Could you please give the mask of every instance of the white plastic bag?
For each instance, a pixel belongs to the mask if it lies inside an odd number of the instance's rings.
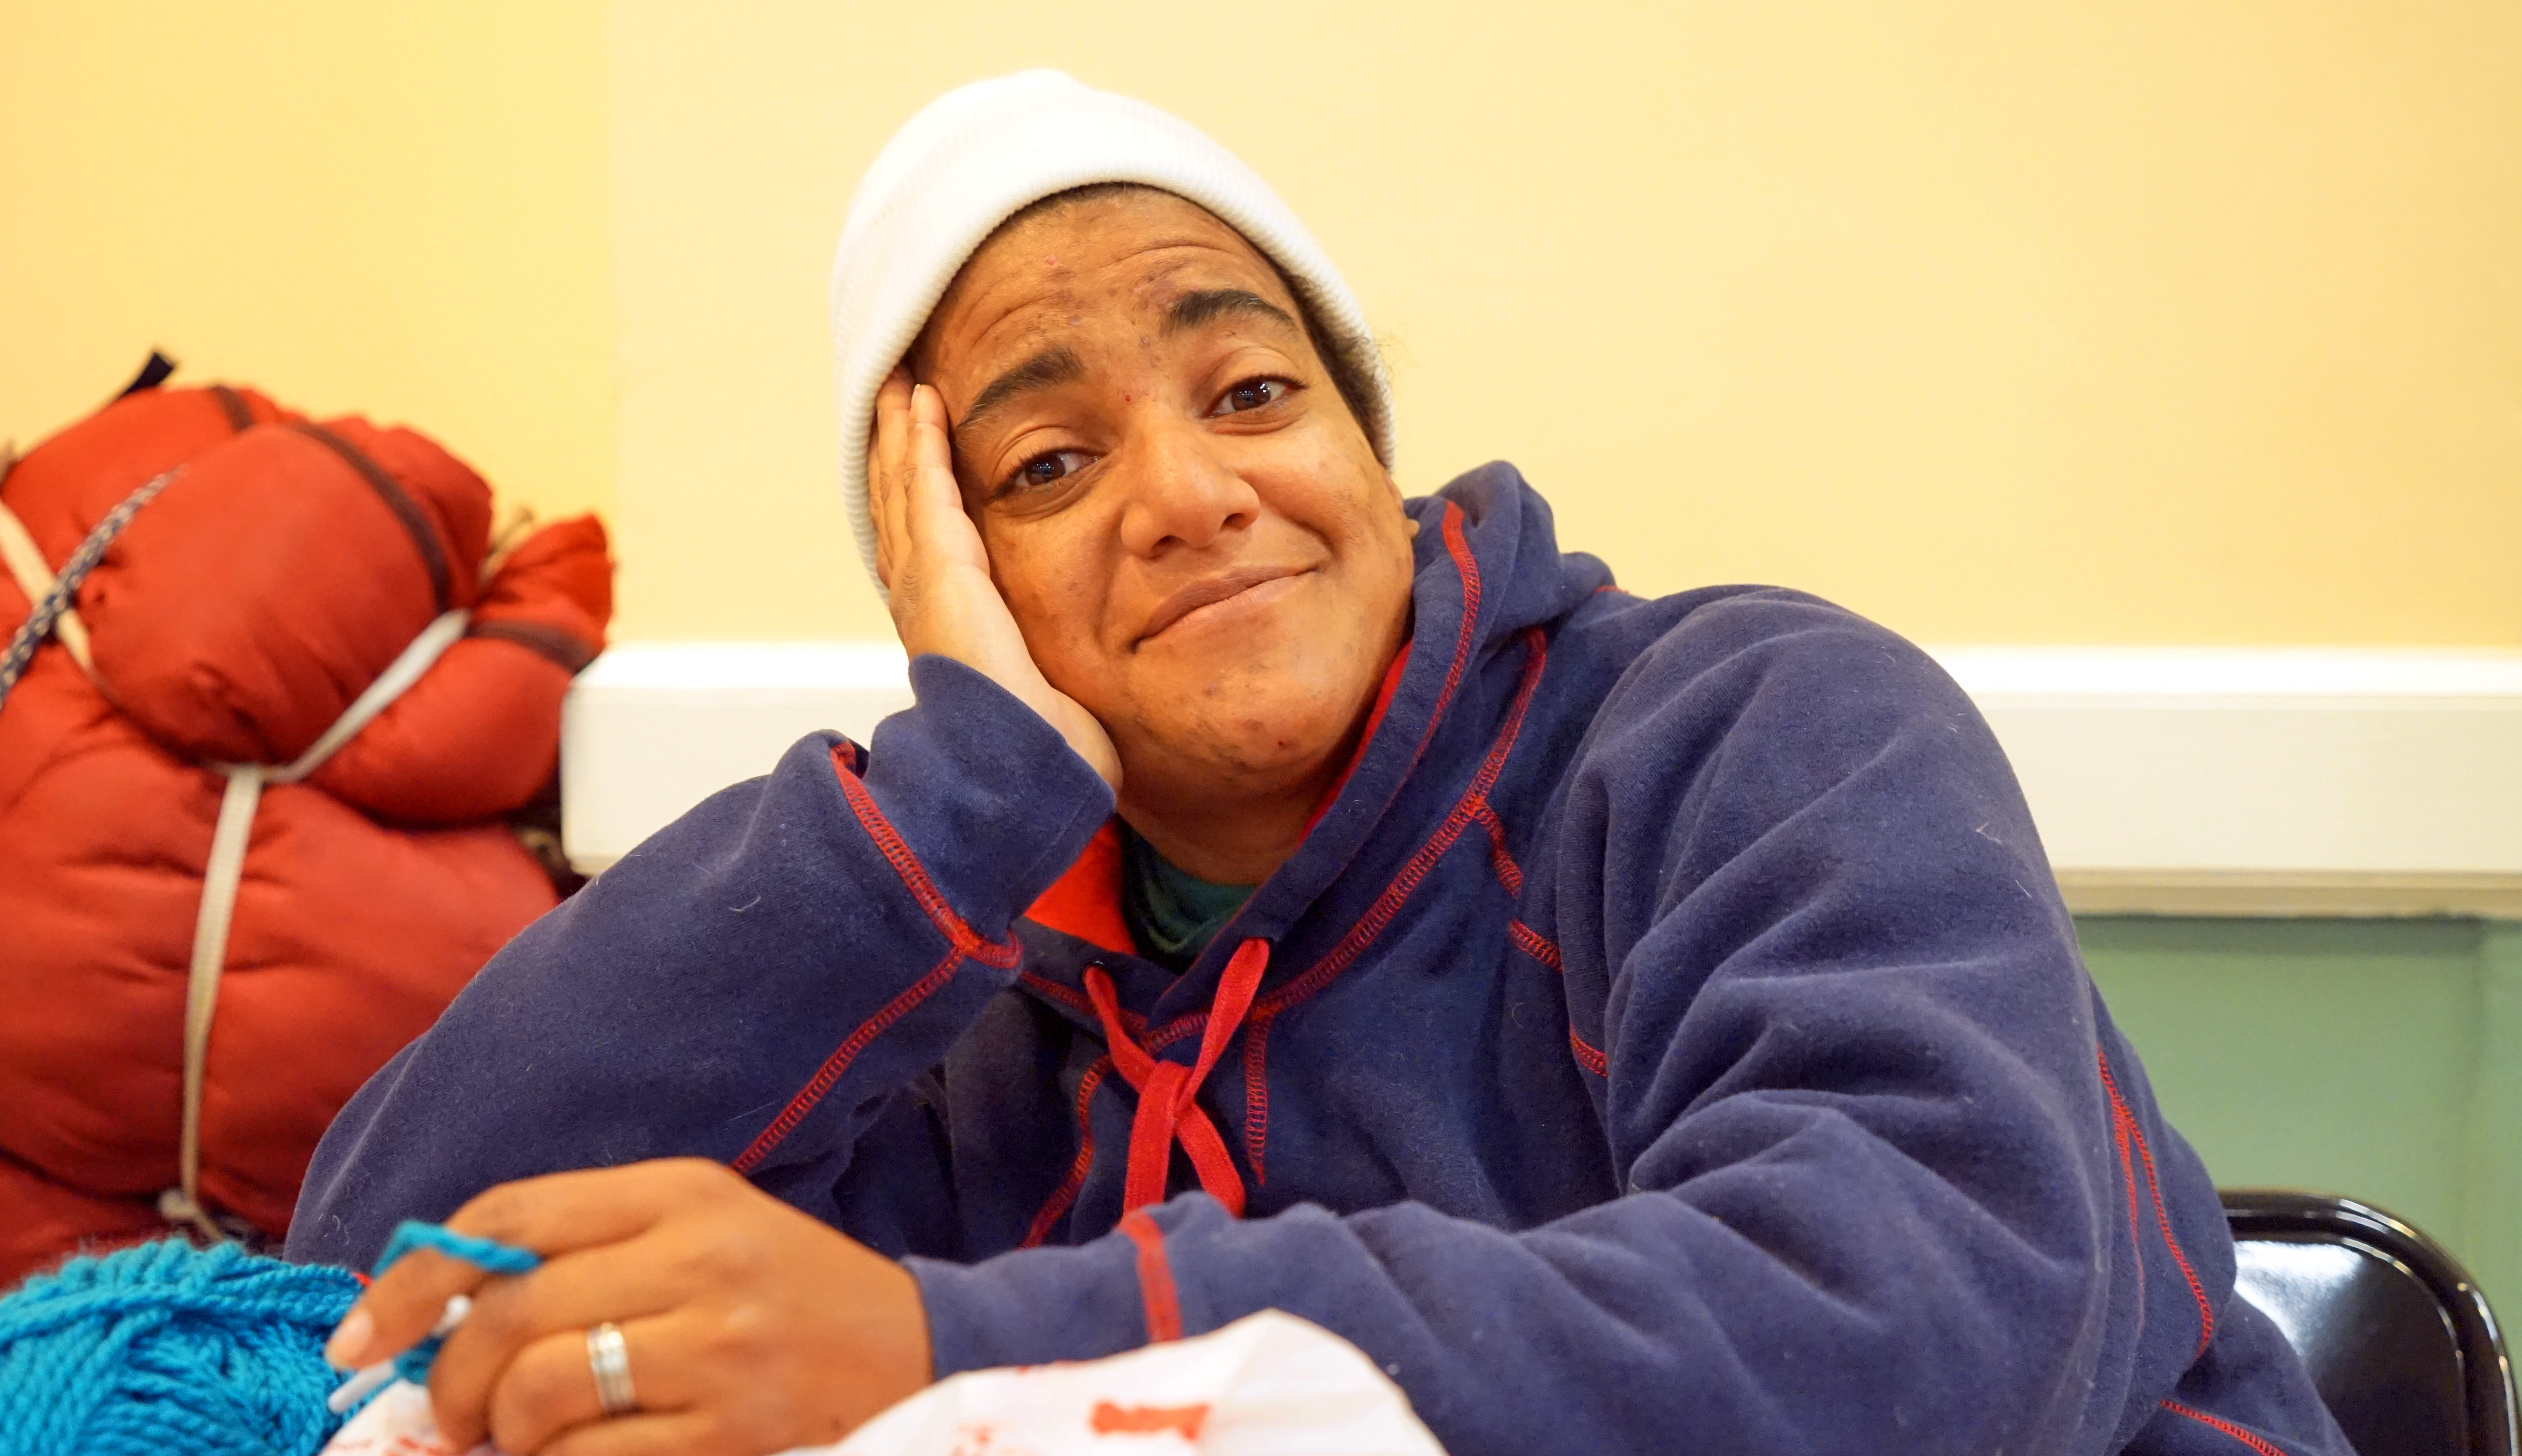
[[[965,1373],[931,1387],[882,1413],[839,1445],[801,1449],[787,1456],[1445,1456],[1440,1446],[1414,1414],[1404,1393],[1358,1349],[1307,1321],[1266,1310],[1209,1334],[1095,1361]],[[460,1456],[438,1434],[425,1389],[398,1381],[382,1389],[327,1445],[322,1456]]]
[[[836,1447],[819,1448],[813,1456],[1443,1456],[1442,1448],[1413,1413],[1405,1394],[1359,1349],[1304,1320],[1266,1310],[1202,1336],[1095,1361],[966,1373],[938,1384],[887,1410]]]
[[[320,1456],[461,1456],[439,1433],[425,1388],[397,1379],[384,1388],[346,1424],[325,1446]],[[487,1445],[475,1447],[475,1456],[486,1456],[491,1449]]]

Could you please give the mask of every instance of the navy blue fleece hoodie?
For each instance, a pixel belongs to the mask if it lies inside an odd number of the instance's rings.
[[[1788,591],[1720,587],[1649,602],[1618,591],[1598,560],[1559,552],[1542,500],[1501,464],[1421,500],[1413,644],[1347,779],[1299,849],[1184,975],[1135,957],[1119,923],[1109,791],[1049,726],[977,673],[934,657],[911,664],[918,705],[880,725],[868,752],[824,735],[690,812],[520,936],[343,1112],[316,1155],[288,1243],[291,1256],[365,1266],[400,1217],[440,1218],[495,1181],[677,1154],[725,1160],[764,1188],[907,1262],[922,1286],[938,1371],[1099,1356],[1277,1306],[1342,1334],[1390,1371],[1455,1456],[1560,1451],[2347,1453],[2278,1331],[2232,1291],[2233,1253],[2207,1171],[2167,1124],[2086,976],[2033,828],[2001,751],[1964,695],[1915,647],[1839,609]],[[1140,1057],[1190,1066],[1234,954],[1268,965],[1171,1153],[1169,1200],[1123,1213]],[[1205,1122],[1210,1168],[1185,1154]]]

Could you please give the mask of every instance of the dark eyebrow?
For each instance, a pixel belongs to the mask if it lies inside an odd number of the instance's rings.
[[[1243,289],[1227,288],[1194,292],[1178,298],[1169,306],[1160,332],[1168,337],[1198,328],[1223,317],[1238,314],[1254,314],[1273,319],[1290,331],[1301,333],[1301,327],[1287,312],[1256,294]]]
[[[980,392],[961,420],[955,425],[952,433],[959,436],[974,427],[988,413],[1023,393],[1084,379],[1087,370],[1079,356],[1064,344],[1043,350],[998,376]]]

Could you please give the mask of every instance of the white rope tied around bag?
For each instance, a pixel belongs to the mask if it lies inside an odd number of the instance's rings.
[[[189,1224],[215,1241],[230,1237],[207,1212],[199,1201],[201,1121],[209,1038],[254,820],[265,786],[293,784],[308,776],[421,677],[467,629],[470,612],[455,609],[435,618],[304,751],[287,765],[237,764],[213,765],[227,780],[205,875],[203,896],[196,924],[185,1005],[183,1096],[178,1185],[160,1194],[159,1210],[168,1222]]]

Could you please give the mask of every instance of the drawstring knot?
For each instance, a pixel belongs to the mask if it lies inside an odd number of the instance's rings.
[[[1268,962],[1269,944],[1258,937],[1245,939],[1230,958],[1208,1014],[1196,1062],[1191,1067],[1159,1060],[1126,1030],[1110,977],[1098,966],[1089,967],[1084,978],[1117,1070],[1140,1097],[1130,1142],[1123,1201],[1124,1213],[1164,1201],[1173,1145],[1180,1142],[1204,1189],[1238,1218],[1244,1212],[1245,1190],[1217,1127],[1195,1101],[1197,1091],[1247,1016]]]

